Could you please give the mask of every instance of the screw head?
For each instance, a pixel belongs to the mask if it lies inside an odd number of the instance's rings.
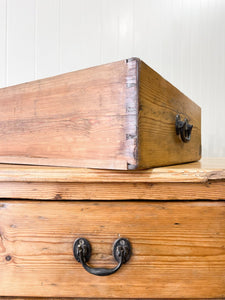
[[[125,241],[122,239],[121,238],[120,243],[123,247],[125,245]]]

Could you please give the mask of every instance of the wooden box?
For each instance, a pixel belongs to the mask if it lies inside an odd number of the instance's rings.
[[[225,299],[225,159],[209,160],[176,166],[137,171],[95,170],[88,169],[8,165],[0,165],[0,298],[25,300],[32,299],[27,297],[42,297],[46,300],[55,299],[107,299]],[[129,240],[132,248],[130,259],[113,274],[106,276],[97,276],[89,273],[75,260],[73,252],[74,242],[79,238],[86,238],[90,243],[93,251],[87,264],[92,268],[113,269],[117,264],[113,256],[112,248],[115,241],[120,238]]]
[[[145,169],[151,167],[182,163],[198,160],[201,155],[201,111],[199,107],[138,58],[130,59],[91,68],[1,89],[0,94],[0,126],[1,130],[0,145],[0,162],[11,163],[98,168],[127,170],[128,169]]]

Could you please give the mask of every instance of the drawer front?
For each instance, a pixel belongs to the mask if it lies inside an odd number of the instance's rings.
[[[225,298],[225,202],[147,202],[142,201],[114,202],[81,201],[76,202],[2,201],[0,205],[0,296],[72,297],[117,298]],[[132,246],[132,254],[130,260],[112,275],[102,277],[89,274],[75,259],[73,255],[73,245],[75,240],[80,237],[88,239],[92,247],[92,254],[89,262],[92,267],[112,268],[117,264],[112,255],[112,246],[115,240],[121,237],[128,238]]]

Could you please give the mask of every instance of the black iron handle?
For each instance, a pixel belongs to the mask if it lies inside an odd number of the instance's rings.
[[[179,113],[176,117],[176,124],[175,122],[176,128],[176,134],[181,136],[182,141],[186,143],[190,141],[191,137],[191,132],[193,127],[194,126],[189,124],[187,119],[185,117],[184,121],[181,121],[181,120]]]
[[[82,264],[83,268],[88,272],[94,275],[101,276],[106,276],[110,275],[114,273],[124,264],[130,259],[131,253],[131,246],[130,242],[126,239],[125,238],[121,238],[116,240],[113,246],[113,253],[115,260],[119,263],[115,267],[111,269],[105,268],[94,268],[88,265],[87,263],[89,260],[91,256],[91,246],[88,240],[84,238],[79,238],[75,240],[73,248],[73,253],[75,258],[78,262]]]

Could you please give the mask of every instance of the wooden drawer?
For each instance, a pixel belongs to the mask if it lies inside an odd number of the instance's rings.
[[[196,298],[225,298],[225,201],[179,201],[175,202],[157,201],[42,201],[1,201],[0,206],[0,296],[62,297],[123,298]],[[90,264],[95,267],[103,267],[110,268],[116,265],[112,255],[112,246],[117,237],[124,237],[130,240],[132,247],[132,254],[130,260],[125,264],[115,274],[104,277],[95,276],[86,272],[73,256],[73,242],[79,237],[86,237],[92,245],[92,252]]]
[[[127,170],[128,169],[146,169],[152,167],[194,161],[201,158],[201,108],[139,59],[134,58],[108,64],[19,85],[0,89],[0,122],[1,128],[0,151],[0,162],[7,163],[83,167]],[[184,142],[181,137],[186,141],[190,130],[183,124],[183,130],[179,129],[180,136],[176,134],[176,115],[180,115],[182,123],[186,118],[193,127],[190,142]]]

